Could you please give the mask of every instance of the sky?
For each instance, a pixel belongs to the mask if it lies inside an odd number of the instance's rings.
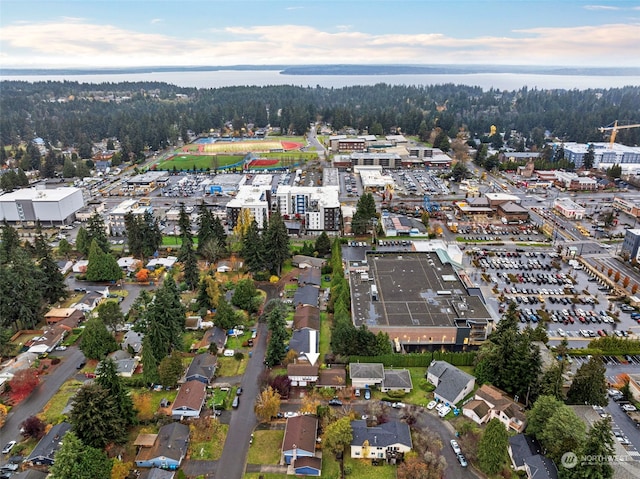
[[[301,0],[181,0],[1,0],[0,5],[0,65],[5,68],[99,68],[151,66],[362,64],[472,64],[603,67],[640,67],[640,0],[581,1],[577,0]]]

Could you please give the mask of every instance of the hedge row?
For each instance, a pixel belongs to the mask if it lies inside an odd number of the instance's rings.
[[[435,351],[432,353],[412,353],[399,355],[393,354],[378,356],[351,356],[348,362],[373,363],[381,363],[386,367],[428,367],[432,360],[442,360],[456,366],[473,366],[475,361],[476,351],[461,352]]]

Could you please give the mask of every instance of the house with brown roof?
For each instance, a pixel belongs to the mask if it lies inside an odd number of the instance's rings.
[[[69,320],[69,318],[72,322],[75,320],[75,328],[84,318],[84,314],[80,311],[74,308],[53,308],[45,314],[45,320],[47,325],[53,325],[60,322],[64,320]],[[72,324],[71,322],[66,324]]]
[[[320,312],[319,308],[309,305],[298,305],[294,313],[293,320],[293,330],[300,330],[306,328],[317,330],[320,331]]]
[[[519,433],[523,431],[526,426],[526,416],[524,412],[524,406],[510,399],[505,392],[491,385],[485,384],[476,391],[473,399],[465,404],[462,408],[464,416],[468,417],[478,424],[484,424],[495,418],[501,421],[508,430],[512,430]]]
[[[287,419],[287,422],[282,447],[282,453],[284,462],[289,466],[295,458],[296,459],[303,457],[315,457],[318,425],[318,420],[316,416],[310,415],[301,415]]]
[[[174,418],[199,418],[206,396],[206,386],[204,383],[197,380],[191,380],[193,381],[188,381],[181,385],[180,389],[172,406],[172,414]]]
[[[297,363],[292,363],[287,366],[287,374],[291,382],[291,386],[306,386],[315,384],[318,379],[318,373],[319,369],[318,365],[312,365],[308,362],[295,362]]]
[[[218,354],[222,354],[225,348],[228,337],[226,331],[216,326],[206,330],[202,340],[196,343],[192,346],[192,350],[197,350],[203,348],[209,348],[215,343],[215,351]]]
[[[316,383],[316,387],[321,388],[326,388],[328,387],[338,389],[342,389],[346,387],[347,375],[345,367],[333,367],[328,369],[320,369],[318,379]]]

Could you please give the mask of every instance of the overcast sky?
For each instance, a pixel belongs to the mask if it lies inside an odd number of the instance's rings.
[[[640,67],[640,0],[626,0],[590,2],[575,0],[436,0],[272,0],[252,1],[230,0],[75,0],[59,1],[37,0],[0,0],[0,64],[5,67],[93,67],[267,64],[485,64]]]

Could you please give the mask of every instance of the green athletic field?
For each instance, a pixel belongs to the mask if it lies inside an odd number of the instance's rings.
[[[194,167],[199,170],[205,170],[209,168],[212,170],[217,167],[217,169],[224,169],[230,165],[236,164],[242,160],[244,156],[226,155],[198,155],[182,154],[178,152],[176,155],[168,159],[157,164],[157,169],[162,170],[173,170],[175,165],[176,170],[193,170]]]

